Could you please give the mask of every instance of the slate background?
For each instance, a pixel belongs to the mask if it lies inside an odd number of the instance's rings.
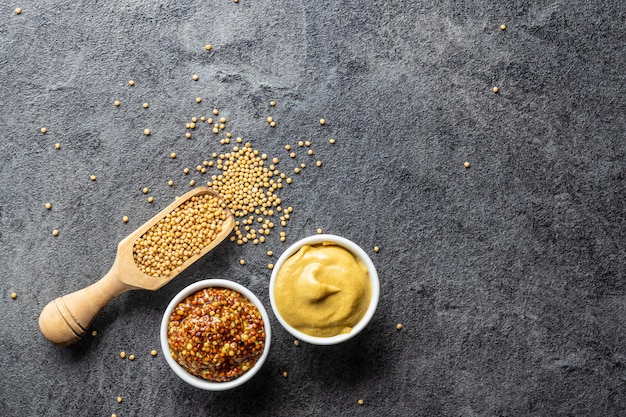
[[[77,2],[42,0],[0,5],[0,236],[0,356],[0,414],[4,416],[184,416],[196,415],[626,416],[626,253],[624,77],[626,9],[623,2],[507,1],[250,1],[144,0]],[[318,227],[356,241],[371,254],[381,276],[381,298],[378,312],[365,332],[346,344],[334,347],[296,346],[271,313],[274,337],[268,362],[252,381],[231,393],[208,393],[186,385],[167,368],[162,352],[153,359],[161,316],[172,295],[196,280],[215,277],[232,279],[251,288],[269,307],[266,249],[279,253],[297,239],[313,234]],[[283,244],[275,232],[263,247],[225,243],[157,292],[127,292],[107,306],[92,325],[99,332],[68,349],[50,345],[38,332],[37,317],[51,299],[91,284],[110,269],[118,242],[188,188],[188,179],[207,180],[193,171],[187,178],[181,171],[224,149],[206,127],[185,140],[185,123],[217,106],[229,120],[229,129],[269,155],[281,157],[280,168],[288,172],[295,165],[282,146],[311,139],[315,158],[300,152],[296,161],[310,164],[280,196],[295,209]],[[149,186],[156,202],[148,204],[141,188]],[[138,357],[132,362],[117,357],[122,349]],[[263,120],[271,114],[279,123],[274,130]]]

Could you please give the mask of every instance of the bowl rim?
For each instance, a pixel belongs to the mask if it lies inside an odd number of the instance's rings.
[[[282,326],[290,333],[301,341],[316,345],[334,345],[345,341],[355,336],[367,326],[375,312],[379,301],[380,293],[380,285],[377,271],[369,255],[357,244],[343,237],[331,234],[317,234],[299,240],[287,248],[281,255],[275,264],[272,272],[269,287],[270,302],[274,315]],[[370,303],[366,312],[359,322],[353,327],[350,333],[337,335],[329,337],[322,337],[312,336],[302,332],[294,328],[286,322],[279,312],[276,305],[275,298],[274,289],[278,273],[283,264],[287,259],[298,251],[302,246],[322,243],[324,242],[332,242],[348,250],[359,259],[363,261],[368,271],[371,284],[371,296]]]
[[[267,312],[260,300],[248,289],[242,285],[230,280],[222,279],[206,279],[194,283],[184,288],[173,297],[166,309],[163,316],[160,329],[160,336],[161,348],[164,354],[166,361],[172,370],[183,380],[194,387],[211,391],[223,391],[235,388],[243,384],[249,380],[257,373],[264,363],[269,353],[271,338],[271,330],[269,317]],[[193,375],[189,373],[171,357],[168,340],[167,331],[170,317],[175,307],[186,297],[196,292],[206,288],[225,288],[234,290],[240,293],[256,306],[261,314],[265,330],[265,344],[264,349],[260,357],[252,368],[244,374],[230,381],[224,382],[217,382],[209,381]]]

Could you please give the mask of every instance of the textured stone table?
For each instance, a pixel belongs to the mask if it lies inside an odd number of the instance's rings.
[[[626,11],[622,1],[610,0],[597,5],[559,1],[339,1],[299,2],[258,0],[81,2],[43,0],[0,5],[0,297],[2,374],[0,385],[0,416],[168,416],[217,415],[626,416],[626,190],[624,78]],[[274,334],[270,355],[263,369],[246,385],[232,392],[209,393],[185,385],[166,365],[157,334],[163,311],[176,292],[199,279],[229,278],[252,289],[269,309],[267,249],[279,254],[291,243],[320,229],[354,240],[372,256],[381,276],[381,300],[374,319],[363,333],[340,347],[296,346],[270,312]],[[191,178],[202,184],[210,178],[193,169],[214,152],[227,152],[234,144],[222,145],[206,124],[184,138],[192,116],[208,115],[215,106],[227,120],[227,129],[279,162],[295,181],[279,191],[284,205],[295,208],[282,243],[276,230],[263,245],[225,243],[157,292],[139,291],[122,294],[100,313],[85,340],[69,348],[50,345],[38,331],[38,314],[50,300],[93,283],[110,269],[118,242],[188,188]],[[315,154],[309,157],[296,144],[308,139]],[[283,147],[292,144],[298,155],[293,161]],[[141,188],[149,187],[155,202],[149,204]],[[291,170],[303,161],[308,166],[297,176]],[[136,356],[134,361],[119,359],[120,350]],[[268,127],[267,116],[276,118],[276,128]]]

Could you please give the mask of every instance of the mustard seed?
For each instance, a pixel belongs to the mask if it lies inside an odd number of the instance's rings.
[[[218,115],[219,114],[219,110],[216,108],[214,108],[213,111],[212,111],[214,115]]]
[[[296,340],[293,341],[293,344],[296,346],[300,346],[300,341],[296,339]]]
[[[171,186],[170,187],[174,185],[174,182],[171,180],[169,180],[167,184],[169,185],[167,186]]]
[[[152,356],[157,356],[157,350],[151,350],[151,352],[150,352]]]
[[[144,129],[143,133],[145,134],[143,135],[149,136],[151,133],[152,132],[148,129]]]
[[[507,26],[505,24],[501,24],[500,27],[501,30],[503,31],[507,29]]]
[[[183,174],[189,174],[190,171],[189,168],[184,168],[183,172],[185,173]]]
[[[278,164],[279,163],[279,159],[275,157],[275,159],[274,157],[272,161],[274,164]]]
[[[17,298],[17,294],[14,292],[13,291],[10,295],[10,296],[12,299],[16,299]]]
[[[302,141],[298,141],[298,145],[299,147],[303,147],[304,146],[304,142]]]
[[[131,356],[130,354],[128,358],[131,362],[132,361],[136,358],[135,357],[132,353]]]
[[[42,127],[40,130],[40,131],[42,134],[46,134],[47,133],[47,129],[46,127]]]
[[[149,104],[146,102],[143,103],[143,108],[145,109],[149,108]]]
[[[171,158],[174,159],[176,158],[177,154],[174,152],[173,151],[170,155]]]
[[[95,330],[94,329],[91,333],[94,338],[97,334],[97,331]]]
[[[320,167],[322,166],[322,161],[320,160],[319,159],[316,163],[317,166]]]
[[[270,123],[273,121],[273,117],[269,116],[267,119],[267,122]]]
[[[154,199],[151,195],[150,198],[149,196],[147,200],[148,202],[149,203],[153,203]]]
[[[189,139],[192,137],[192,134],[188,132],[185,134],[185,136],[188,140]]]
[[[317,229],[317,234],[322,234],[323,232],[324,231],[320,228]]]
[[[363,405],[364,404],[364,400],[362,399],[360,399],[356,402],[360,405]]]
[[[274,268],[274,264],[270,263],[268,265],[268,269],[272,270]]]
[[[375,253],[378,253],[380,249],[378,246],[375,246],[373,249]]]
[[[15,14],[19,15],[20,14],[22,13],[22,9],[18,7],[18,8],[15,9]]]
[[[196,183],[195,180],[191,180],[189,184],[189,185],[193,187],[193,185],[194,187]]]
[[[273,256],[273,251],[267,251],[267,256]]]
[[[239,263],[242,265],[244,265],[246,263],[244,259],[240,259]]]
[[[123,216],[122,221],[125,223],[127,223],[129,220],[128,216]]]
[[[60,143],[57,143],[54,145],[57,150],[61,148],[61,147]]]
[[[321,118],[319,122],[320,124],[321,125],[325,125],[326,123],[326,121],[323,117],[322,120]]]
[[[396,327],[397,330],[401,330],[403,327],[404,326],[400,323],[399,322],[396,326]]]
[[[466,168],[470,168],[471,166],[471,164],[467,161],[465,162],[464,163],[464,167]]]
[[[201,103],[202,102],[202,98],[198,97],[197,97],[195,101],[198,103]]]
[[[149,188],[145,187],[142,189],[142,191],[145,195],[146,194],[149,192]]]
[[[95,181],[96,180],[96,176],[92,174],[89,179],[92,181]]]
[[[285,145],[285,150],[289,151],[290,149],[291,151],[291,146],[289,145]]]
[[[116,400],[118,403],[121,403],[123,400],[121,396],[118,396]]]
[[[288,372],[284,371],[286,372],[283,372],[282,376],[285,378],[289,377],[288,376]]]
[[[46,210],[47,208],[49,211],[52,207],[51,203],[47,202],[45,205]]]
[[[54,229],[52,233],[53,235],[54,236],[58,236],[59,232],[56,228],[55,231]]]
[[[276,126],[276,122],[274,121],[273,121],[269,123],[270,127],[274,127]]]
[[[269,105],[272,107],[274,107],[276,104],[276,102],[274,101],[270,101]]]
[[[329,141],[330,144],[335,144],[336,140],[334,138],[330,138]]]
[[[495,94],[499,93],[499,87],[495,86],[495,88],[494,86],[492,90]]]
[[[192,78],[195,82],[196,81],[199,79],[199,76],[196,74],[193,74]]]
[[[119,355],[122,359],[126,358],[126,352],[122,351],[122,353],[121,351]]]
[[[122,104],[121,103],[119,100],[116,100],[114,103],[115,106],[118,107]]]
[[[315,152],[311,149],[310,148],[307,152],[308,155],[313,155],[314,153]]]
[[[129,80],[128,83],[130,86],[134,86],[135,83],[134,80]]]
[[[205,50],[210,51],[212,49],[212,45],[210,44],[206,44],[205,46]]]

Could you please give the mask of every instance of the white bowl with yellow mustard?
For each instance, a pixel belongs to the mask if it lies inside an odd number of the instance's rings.
[[[271,276],[269,292],[272,309],[281,325],[296,338],[307,343],[319,345],[331,345],[343,342],[358,334],[369,322],[373,316],[378,304],[380,289],[377,271],[369,256],[356,244],[349,240],[339,236],[327,234],[320,234],[305,238],[291,245],[280,257],[276,263]]]

